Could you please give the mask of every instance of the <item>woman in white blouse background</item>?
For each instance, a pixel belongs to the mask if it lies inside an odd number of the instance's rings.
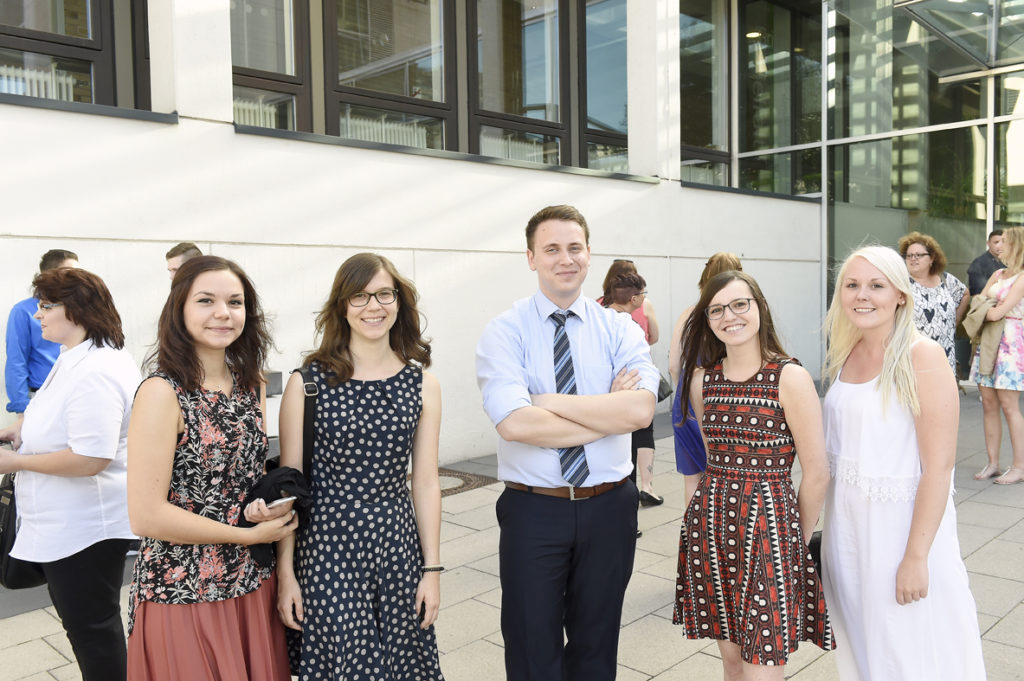
[[[0,431],[0,440],[11,441],[18,452],[0,448],[0,473],[17,472],[16,496],[21,524],[11,556],[40,564],[47,579],[49,593],[65,629],[85,681],[124,681],[127,653],[118,602],[127,548],[131,538],[126,501],[126,436],[133,397],[140,380],[139,368],[125,349],[120,317],[107,287],[99,277],[82,269],[62,268],[41,273],[33,281],[44,338],[65,346],[46,380],[28,406],[20,423]]]

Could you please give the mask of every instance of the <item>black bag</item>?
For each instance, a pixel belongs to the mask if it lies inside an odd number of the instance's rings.
[[[15,542],[17,529],[17,515],[14,486],[14,472],[3,476],[0,482],[0,585],[8,589],[18,589],[35,587],[47,583],[40,564],[11,557],[10,552]]]
[[[819,576],[821,575],[821,546],[822,532],[819,530],[813,532],[808,547]]]
[[[674,389],[668,377],[663,372],[659,372],[660,379],[658,388],[657,401],[660,402],[664,400],[673,394]]]

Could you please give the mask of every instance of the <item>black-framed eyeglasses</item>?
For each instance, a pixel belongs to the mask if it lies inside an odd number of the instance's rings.
[[[726,307],[730,309],[736,314],[741,315],[746,313],[750,310],[751,304],[755,299],[751,298],[737,298],[724,305],[711,305],[704,310],[706,317],[710,320],[714,320],[720,318],[724,315]]]
[[[399,292],[395,289],[383,289],[373,293],[365,292],[361,292],[354,294],[349,298],[349,302],[352,306],[361,307],[368,305],[371,297],[375,298],[380,305],[386,305],[396,302]]]
[[[931,254],[927,252],[923,253],[906,253],[904,257],[907,260],[917,260],[921,258],[930,256]]]
[[[53,302],[47,303],[39,302],[38,305],[38,309],[45,311],[49,311],[53,309],[58,307],[63,306],[63,303],[57,302]]]

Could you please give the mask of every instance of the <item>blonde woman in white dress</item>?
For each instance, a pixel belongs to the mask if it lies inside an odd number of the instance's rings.
[[[830,385],[824,404],[825,437],[832,478],[826,498],[822,551],[824,591],[837,640],[836,657],[840,681],[984,681],[985,673],[975,605],[959,550],[952,485],[959,412],[958,388],[941,345],[920,335],[913,324],[913,299],[902,258],[892,249],[876,246],[858,249],[842,264],[826,323],[829,345],[823,376]]]

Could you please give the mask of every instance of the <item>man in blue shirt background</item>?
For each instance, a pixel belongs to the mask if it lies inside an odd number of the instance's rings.
[[[6,348],[5,387],[8,398],[7,411],[21,416],[27,407],[31,393],[40,387],[48,375],[60,352],[60,345],[43,339],[39,320],[35,318],[39,301],[33,297],[18,302],[10,312],[6,329]],[[43,254],[39,267],[40,272],[63,267],[78,267],[78,257],[75,253],[62,249],[53,249]]]
[[[590,263],[589,229],[582,215],[572,206],[551,206],[533,215],[526,229],[528,266],[538,275],[538,291],[489,322],[477,346],[477,373],[485,410],[497,429],[498,476],[507,486],[495,505],[500,528],[501,624],[507,681],[614,680],[623,595],[631,575],[636,540],[638,491],[631,479],[630,432],[651,423],[659,379],[641,328],[629,316],[605,308],[581,294]]]

